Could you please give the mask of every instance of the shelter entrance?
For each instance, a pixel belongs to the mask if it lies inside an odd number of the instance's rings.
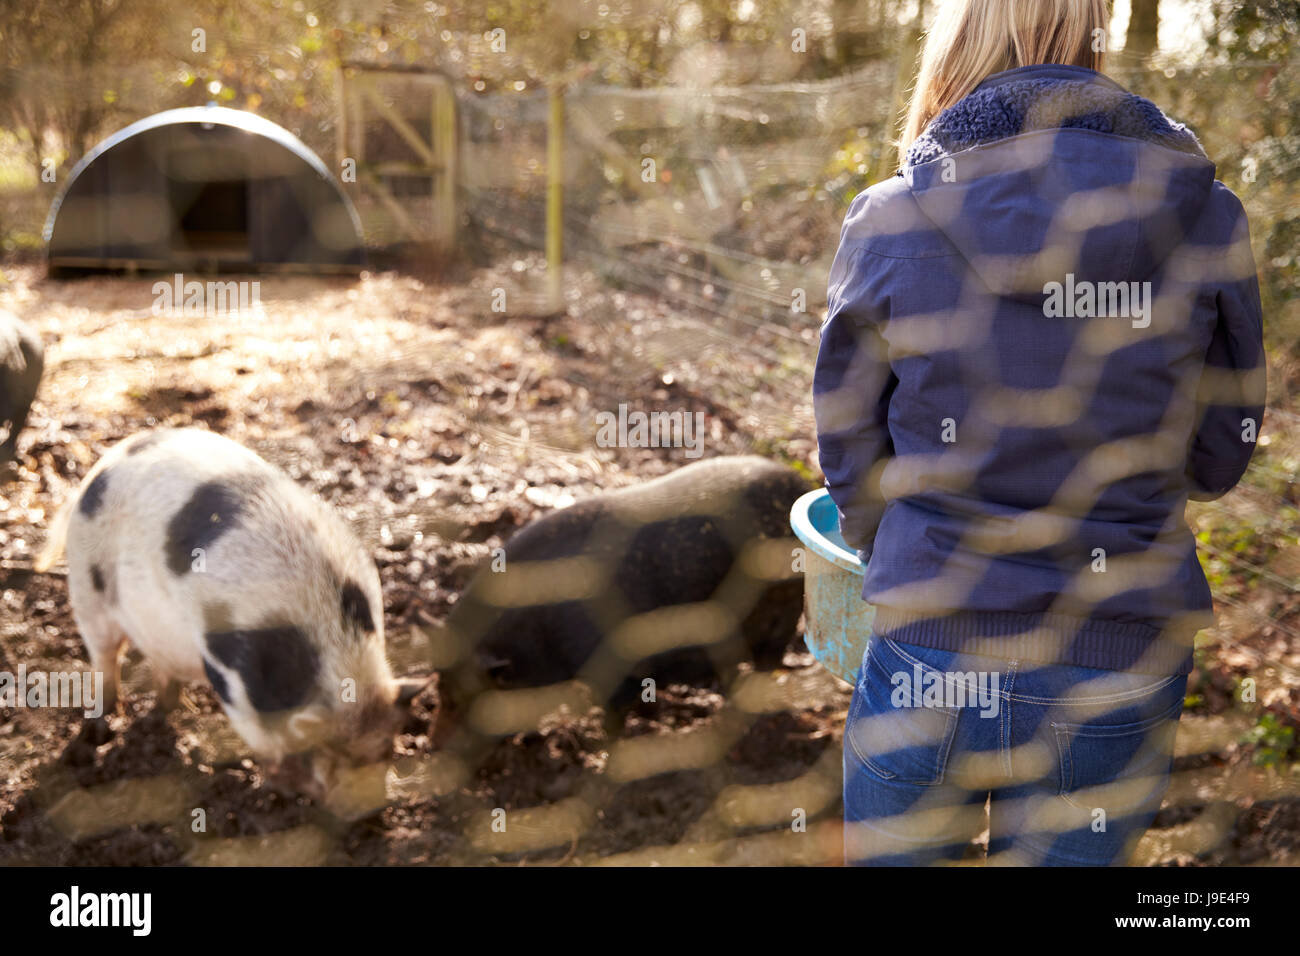
[[[178,213],[173,245],[175,252],[224,261],[247,261],[249,257],[249,204],[250,194],[246,155],[231,149],[206,150],[186,149],[173,151],[168,158],[167,183],[168,203]]]

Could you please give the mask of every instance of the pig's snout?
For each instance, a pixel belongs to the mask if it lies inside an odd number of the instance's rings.
[[[355,766],[379,762],[391,757],[395,738],[401,731],[407,719],[412,700],[435,679],[431,676],[423,678],[406,678],[388,681],[365,704],[347,705],[340,715],[339,732],[326,749],[333,758]]]
[[[333,769],[321,763],[319,758],[303,753],[289,755],[272,764],[266,771],[266,780],[269,786],[283,793],[304,796],[317,801],[324,800],[334,777]]]
[[[342,746],[340,755],[353,765],[360,765],[378,762],[387,759],[393,752],[394,738],[400,729],[400,724],[397,713],[393,715],[382,727],[377,727],[362,736],[345,741]]]

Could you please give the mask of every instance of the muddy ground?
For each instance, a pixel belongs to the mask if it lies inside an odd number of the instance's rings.
[[[162,424],[206,426],[250,446],[341,510],[372,544],[382,576],[390,654],[399,672],[418,671],[456,598],[490,550],[533,517],[583,496],[663,474],[685,463],[681,449],[596,449],[595,413],[618,407],[705,412],[708,455],[759,452],[816,475],[808,391],[818,320],[804,315],[780,326],[697,319],[655,297],[610,288],[590,274],[573,274],[566,315],[541,315],[539,262],[512,258],[497,266],[425,278],[383,271],[356,279],[261,278],[261,307],[229,316],[154,314],[153,278],[44,279],[36,266],[10,267],[0,305],[33,322],[47,342],[47,371],[14,482],[0,487],[0,669],[65,669],[85,662],[61,574],[30,571],[50,517],[105,448],[140,429]],[[0,863],[142,864],[289,863],[370,864],[838,862],[839,748],[849,689],[821,670],[794,633],[782,668],[703,686],[672,686],[632,714],[616,740],[599,711],[554,714],[538,732],[505,737],[477,767],[460,766],[436,749],[437,685],[418,698],[389,765],[361,769],[341,794],[321,804],[275,791],[241,749],[207,687],[188,687],[177,710],[160,713],[142,661],[127,661],[127,710],[102,726],[60,710],[0,710]],[[1147,865],[1300,861],[1300,779],[1293,770],[1260,768],[1242,737],[1252,723],[1231,698],[1239,672],[1276,658],[1289,674],[1300,670],[1300,646],[1243,619],[1232,631],[1240,659],[1194,675],[1200,705],[1183,720],[1177,773],[1166,808],[1138,854]],[[505,839],[491,824],[502,809],[510,822]]]

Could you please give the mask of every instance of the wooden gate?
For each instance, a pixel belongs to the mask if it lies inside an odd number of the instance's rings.
[[[415,245],[437,251],[449,250],[454,242],[457,222],[456,191],[457,132],[455,94],[446,76],[419,70],[347,64],[342,68],[339,87],[338,161],[342,179],[354,198],[368,247],[387,248]]]

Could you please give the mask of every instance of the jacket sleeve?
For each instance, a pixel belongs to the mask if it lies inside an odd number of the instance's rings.
[[[1263,345],[1262,311],[1259,288],[1244,210],[1237,204],[1239,212],[1229,254],[1225,260],[1230,272],[1217,291],[1218,320],[1207,353],[1197,395],[1198,424],[1190,444],[1186,471],[1191,499],[1201,501],[1215,500],[1230,491],[1241,479],[1254,452],[1264,412],[1266,393],[1266,360]]]
[[[887,423],[889,401],[898,382],[890,366],[880,324],[885,318],[879,305],[873,304],[863,270],[871,267],[872,256],[842,244],[831,270],[827,320],[823,324],[813,383],[813,399],[820,462],[828,490],[837,507],[843,539],[867,562],[885,503],[880,492],[880,475],[884,461],[894,454]]]

